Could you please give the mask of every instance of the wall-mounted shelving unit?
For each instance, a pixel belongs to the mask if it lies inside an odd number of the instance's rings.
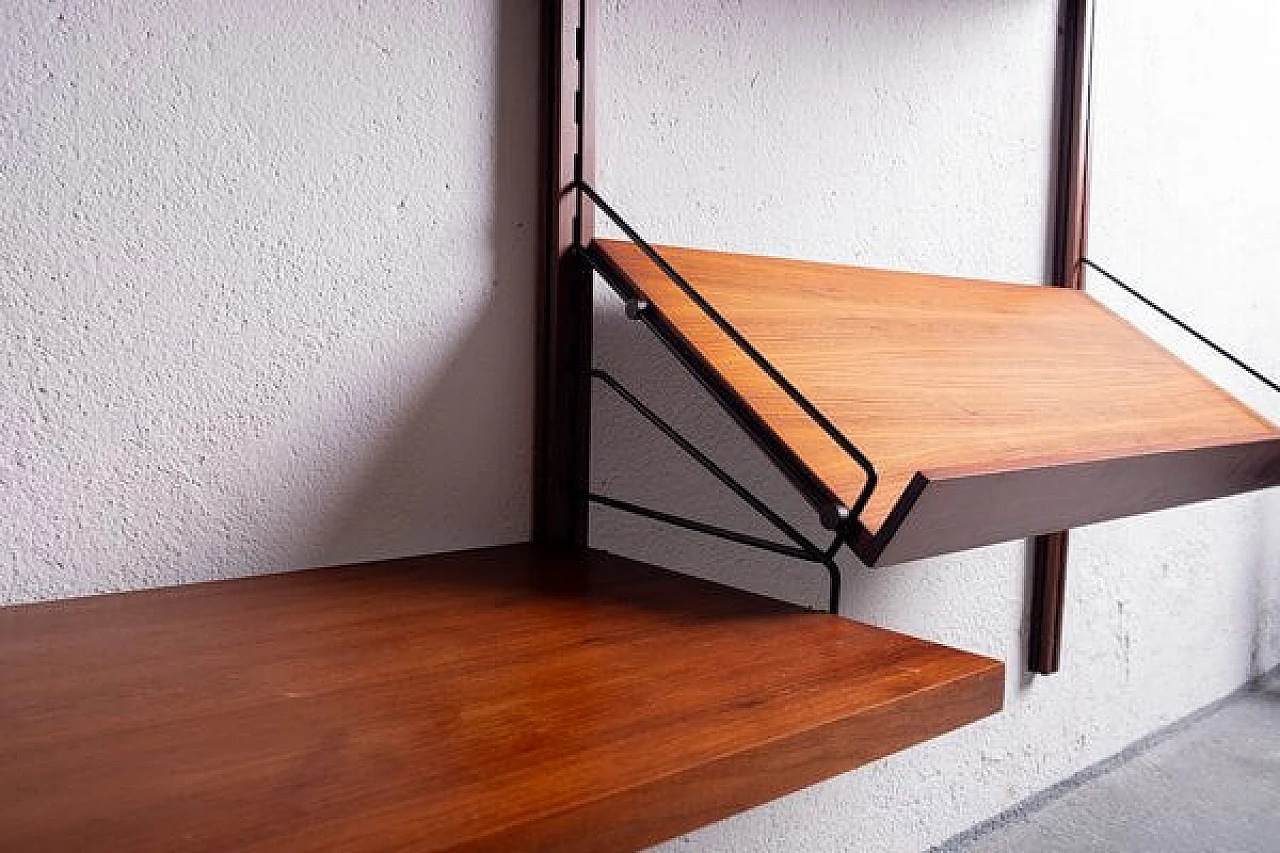
[[[847,544],[869,564],[890,563],[1280,482],[1280,434],[1080,293],[594,240],[595,210],[617,217],[594,190],[594,0],[543,0],[545,210],[534,544],[0,609],[0,835],[14,848],[161,851],[617,851],[647,846],[983,718],[1002,707],[1004,667],[997,661],[836,617],[797,608],[590,549],[587,523],[590,494],[588,441],[592,377],[629,396],[591,363],[593,271],[600,271],[778,464],[836,532],[831,547],[816,547],[717,468],[719,478],[797,545],[769,546],[825,565],[836,583],[835,551]],[[1069,266],[1082,230],[1081,118],[1067,109],[1059,156],[1067,208],[1059,251]],[[1086,2],[1064,2],[1064,87],[1078,96]],[[1054,638],[1060,622],[1062,539],[1043,562],[1041,637]]]

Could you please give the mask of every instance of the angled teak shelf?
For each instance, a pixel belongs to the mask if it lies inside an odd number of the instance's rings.
[[[655,247],[664,260],[864,453],[880,477],[849,542],[868,565],[890,564],[1280,484],[1280,431],[1082,291],[996,283],[669,247]],[[868,477],[642,250],[633,244],[599,239],[590,249],[600,270],[627,296],[644,302],[660,327],[692,356],[686,362],[748,410],[758,441],[790,458],[786,468],[811,500],[854,504]],[[1060,370],[1063,359],[1072,364],[1070,376]]]

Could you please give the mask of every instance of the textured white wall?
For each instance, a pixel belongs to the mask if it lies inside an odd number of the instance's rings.
[[[1173,10],[1159,3],[1100,2],[1094,104],[1096,123],[1090,256],[1106,268],[1130,282],[1271,377],[1280,378],[1280,211],[1273,200],[1280,185],[1280,119],[1272,105],[1274,80],[1280,79],[1280,56],[1273,47],[1280,34],[1280,6],[1265,0],[1233,0],[1212,4],[1184,4]],[[1254,672],[1280,665],[1280,489],[1260,495],[1151,519],[1157,526],[1150,552],[1158,554],[1157,541],[1196,550],[1181,557],[1204,575],[1189,592],[1187,618],[1203,621],[1213,616],[1194,613],[1195,598],[1216,582],[1254,601]],[[1280,422],[1280,397],[1140,307],[1096,273],[1087,278],[1089,289],[1273,421]],[[1191,637],[1183,637],[1188,654],[1201,654]],[[1240,549],[1233,554],[1216,553],[1223,544]],[[1187,527],[1199,528],[1193,537],[1182,532]]]
[[[1055,2],[716,2],[607,4],[601,21],[600,187],[656,241],[1029,282],[1042,282],[1047,272]],[[1009,667],[1004,714],[662,846],[669,851],[915,851],[933,845],[1226,693],[1280,656],[1274,496],[1224,501],[1096,526],[1073,535],[1063,673],[1034,681],[1023,674],[1028,549],[1020,542],[873,572],[846,561],[844,614],[1002,658]],[[1260,101],[1276,74],[1266,2],[1242,3],[1239,12],[1104,1],[1099,30],[1095,252],[1276,372],[1274,268],[1280,219],[1270,204],[1275,168],[1265,155],[1276,139]],[[599,296],[600,358],[715,455],[797,519],[811,518],[802,503],[640,327],[626,323],[609,295]],[[596,487],[757,533],[769,530],[604,392],[596,394]],[[599,510],[593,516],[595,541],[612,549],[807,604],[823,603],[822,572]]]
[[[0,6],[0,394],[0,600],[26,600],[515,540],[525,536],[532,395],[535,40],[531,3],[116,2],[48,4],[24,0]],[[1053,0],[696,2],[602,4],[600,186],[656,240],[1036,283],[1047,273]],[[1227,692],[1280,657],[1275,497],[1228,500],[1090,528],[1073,536],[1064,674],[1048,680],[1021,676],[1027,564],[1022,542],[875,572],[848,563],[844,613],[1007,660],[1007,710],[998,717],[698,832],[664,848],[737,851],[921,850]],[[1275,373],[1277,215],[1268,202],[1276,128],[1265,107],[1277,14],[1262,0],[1196,9],[1104,1],[1099,31],[1093,252]],[[803,504],[668,357],[600,295],[600,358],[795,519],[809,518]],[[599,487],[758,532],[727,497],[606,396],[597,400],[595,475]],[[811,605],[824,597],[818,571],[600,512],[594,516],[597,544]],[[1275,402],[1231,382],[1276,417]]]
[[[536,182],[536,10],[533,3],[415,2],[336,3],[180,0],[49,2],[0,3],[0,392],[0,600],[18,601],[519,540],[527,535],[533,375]]]

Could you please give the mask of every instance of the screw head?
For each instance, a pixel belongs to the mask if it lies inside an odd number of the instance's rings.
[[[822,509],[819,514],[819,519],[824,528],[831,530],[836,530],[846,522],[850,516],[850,512],[848,508],[842,504],[832,504]]]

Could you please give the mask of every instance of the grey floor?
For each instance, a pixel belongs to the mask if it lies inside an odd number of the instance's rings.
[[[1280,677],[1275,672],[1252,689],[1236,695],[1219,707],[1155,738],[1149,749],[1141,745],[1097,770],[1085,774],[935,849],[941,853],[1158,853],[1280,853]]]

